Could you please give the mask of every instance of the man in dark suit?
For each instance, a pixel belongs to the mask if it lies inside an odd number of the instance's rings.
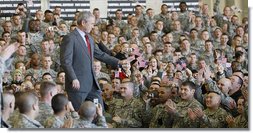
[[[72,32],[64,37],[60,50],[61,65],[64,70],[66,74],[65,85],[69,100],[71,101],[75,109],[78,110],[80,106],[83,101],[88,100],[93,101],[96,97],[99,101],[102,105],[101,90],[97,81],[95,78],[93,68],[93,62],[94,58],[95,58],[110,65],[115,68],[116,68],[118,64],[122,64],[122,61],[108,55],[100,50],[95,44],[92,38],[89,33],[94,26],[95,22],[95,17],[89,12],[85,11],[80,13],[77,19],[77,23],[78,25],[76,29]]]

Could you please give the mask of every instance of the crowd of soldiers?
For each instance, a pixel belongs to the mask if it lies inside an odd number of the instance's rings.
[[[123,65],[115,69],[97,60],[93,63],[95,75],[101,88],[104,105],[90,101],[84,101],[79,110],[74,109],[65,92],[65,74],[60,65],[60,49],[63,37],[77,27],[76,21],[79,11],[77,11],[72,21],[66,21],[61,18],[61,6],[56,6],[52,11],[47,9],[44,13],[40,10],[36,11],[35,16],[31,16],[23,3],[18,4],[17,8],[10,20],[1,20],[0,57],[1,97],[1,126],[9,128],[248,128],[248,17],[239,20],[236,11],[227,6],[220,12],[220,0],[215,0],[214,10],[215,15],[210,15],[209,5],[201,3],[199,5],[199,11],[188,10],[186,2],[179,2],[180,11],[173,10],[166,4],[161,4],[161,12],[155,15],[152,8],[145,9],[140,5],[134,6],[134,14],[128,14],[125,21],[122,9],[116,10],[115,17],[109,16],[107,20],[100,18],[100,12],[97,7],[93,11],[96,21],[94,27],[90,33],[100,50],[119,59],[124,61]]]

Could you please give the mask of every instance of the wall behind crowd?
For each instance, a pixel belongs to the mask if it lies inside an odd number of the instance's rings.
[[[189,9],[191,9],[195,11],[199,10],[198,9],[199,2],[202,3],[208,4],[210,9],[213,9],[213,6],[215,2],[215,0],[90,0],[81,0],[83,1],[75,0],[32,0],[34,4],[30,6],[32,17],[36,11],[36,10],[40,9],[44,12],[45,10],[50,9],[52,10],[56,5],[62,7],[63,16],[61,17],[64,17],[72,19],[73,15],[76,10],[82,11],[83,10],[93,10],[94,8],[98,8],[100,9],[101,17],[105,18],[109,15],[114,13],[118,8],[124,8],[125,18],[128,13],[129,13],[133,12],[134,8],[135,5],[139,4],[145,6],[146,8],[150,8],[154,9],[154,13],[156,14],[160,13],[160,7],[163,3],[167,4],[171,7],[174,7],[174,5],[178,5],[180,1],[184,1],[188,3]],[[225,5],[230,6],[236,5],[240,10],[241,8],[241,12],[236,14],[241,20],[243,17],[247,17],[248,11],[248,2],[240,0],[221,0],[220,9],[222,13],[223,8]],[[1,1],[0,2],[0,8],[1,12],[0,17],[6,17],[8,20],[14,12],[17,4],[18,3],[24,0],[3,0]],[[211,15],[213,15],[213,10],[209,10]],[[175,10],[179,10],[178,7],[175,6]]]

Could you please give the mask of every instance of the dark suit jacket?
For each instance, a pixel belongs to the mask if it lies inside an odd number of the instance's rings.
[[[92,58],[90,58],[90,56],[88,52],[88,49],[83,39],[77,30],[75,28],[75,30],[67,35],[63,38],[63,42],[60,47],[60,55],[61,65],[64,70],[66,74],[65,83],[66,91],[73,92],[82,92],[89,93],[92,88],[99,89],[99,85],[97,81],[94,76],[95,75],[93,69],[93,57],[114,67],[117,67],[118,63],[119,60],[115,58],[110,56],[103,52],[96,46],[94,41],[90,35],[88,34],[91,47]],[[78,91],[72,88],[72,82],[74,79],[78,79],[80,83],[80,88]]]

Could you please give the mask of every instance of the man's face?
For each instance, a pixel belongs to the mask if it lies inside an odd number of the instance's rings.
[[[130,88],[126,83],[122,83],[120,86],[120,92],[122,97],[126,97],[132,95],[133,93],[133,88]]]
[[[218,94],[214,93],[209,93],[206,98],[206,106],[209,108],[211,108],[219,106],[220,102],[220,96]]]
[[[20,25],[21,24],[21,20],[20,16],[14,16],[13,19],[14,24],[16,25]]]
[[[120,86],[120,79],[113,79],[112,82],[112,87],[115,88],[116,92],[119,88]]]
[[[25,56],[26,54],[26,47],[22,46],[21,45],[18,49],[17,54],[21,56]]]
[[[229,79],[228,79],[223,78],[219,80],[218,83],[218,88],[223,92],[221,93],[227,94],[228,94],[228,93],[230,89],[229,87],[231,86],[231,81],[230,83]]]
[[[149,89],[150,90],[152,91],[157,90],[161,87],[160,86],[156,84],[152,84]]]
[[[190,89],[190,87],[188,86],[181,86],[180,91],[180,95],[183,100],[191,100],[193,97],[195,90],[194,89]]]
[[[239,82],[238,84],[239,78],[240,77],[235,76],[231,76],[230,78],[232,86],[232,89],[237,88],[241,87],[240,86]]]
[[[101,63],[99,62],[94,62],[94,69],[95,73],[100,72],[101,68]]]
[[[238,113],[242,114],[244,110],[244,99],[238,99],[237,106]]]
[[[60,83],[65,83],[65,72],[63,72],[59,74],[58,79]]]
[[[168,7],[164,5],[164,6],[161,7],[161,12],[163,13],[167,13],[168,11]]]
[[[221,44],[227,44],[228,40],[228,36],[226,35],[222,35],[221,38]]]
[[[33,56],[32,54],[31,60],[31,64],[37,66],[40,64],[40,59],[38,54],[34,54]]]
[[[139,15],[142,13],[142,7],[136,7],[135,9],[135,13]]]
[[[159,99],[162,101],[166,101],[169,97],[168,89],[167,91],[165,87],[160,87],[158,90]]]
[[[117,11],[116,14],[116,18],[118,19],[122,19],[123,15],[122,11]]]
[[[204,60],[200,60],[202,61],[199,61],[199,65],[201,69],[206,67],[206,64]]]
[[[24,43],[25,43],[26,39],[26,36],[25,32],[18,32],[18,36],[17,37],[19,41],[19,42]]]
[[[49,51],[50,45],[48,41],[45,41],[41,43],[41,47],[43,51]]]
[[[11,22],[6,22],[3,28],[4,28],[4,31],[7,31],[11,33],[12,30],[12,26]]]
[[[52,62],[51,57],[44,57],[43,60],[43,68],[47,69],[51,69],[50,68],[52,64]]]
[[[53,81],[52,76],[50,75],[44,75],[43,78],[44,81]]]
[[[211,42],[206,42],[205,45],[205,49],[208,51],[212,51],[213,45]]]
[[[86,23],[85,21],[84,28],[85,32],[90,33],[90,31],[94,28],[95,22],[95,17],[90,17],[89,20],[88,18]]]
[[[46,13],[45,16],[45,20],[49,21],[53,21],[54,17],[52,13]]]

